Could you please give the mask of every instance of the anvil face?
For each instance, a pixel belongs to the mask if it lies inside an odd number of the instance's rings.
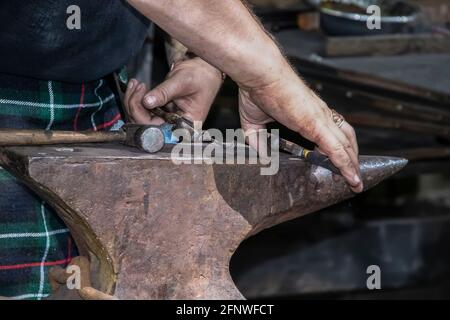
[[[281,155],[278,173],[269,177],[260,175],[260,165],[194,164],[175,165],[170,158],[170,151],[149,155],[118,145],[102,145],[67,148],[49,147],[42,148],[32,147],[3,148],[0,153],[1,164],[21,179],[56,209],[69,227],[82,254],[90,257],[92,282],[96,288],[121,299],[239,299],[244,298],[234,284],[229,273],[229,263],[231,256],[244,239],[266,228],[340,202],[353,196],[342,177],[333,177],[328,170],[311,165],[301,160]],[[361,170],[366,189],[370,188],[392,175],[406,165],[406,159],[362,156]]]

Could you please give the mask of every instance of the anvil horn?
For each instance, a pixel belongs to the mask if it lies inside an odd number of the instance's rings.
[[[50,147],[42,148],[29,147],[5,148],[0,153],[0,159],[5,167],[22,179],[56,209],[69,227],[82,255],[90,257],[92,283],[95,288],[121,299],[239,299],[244,298],[234,284],[229,273],[229,260],[243,240],[263,229],[334,204],[354,196],[341,177],[334,177],[328,170],[310,165],[304,161],[281,156],[279,172],[272,176],[260,176],[260,165],[232,165],[196,164],[174,165],[170,160],[170,153],[144,155],[128,148],[117,146],[79,147],[71,149]],[[397,172],[407,164],[405,159],[380,157],[361,157],[361,170],[366,189],[370,188]]]
[[[317,211],[348,199],[356,195],[348,187],[344,179],[333,174],[326,169],[310,165],[302,161],[297,161],[301,164],[294,165],[294,159],[290,159],[289,164],[281,165],[279,174],[270,181],[260,176],[243,176],[238,181],[234,177],[234,189],[239,190],[250,190],[259,200],[250,203],[243,197],[227,197],[228,192],[223,189],[221,193],[230,205],[247,218],[253,228],[251,235],[262,230],[309,213]],[[364,184],[364,190],[370,189],[399,171],[409,162],[405,159],[391,157],[371,156],[360,156],[360,168]],[[221,181],[227,181],[222,176]],[[220,191],[220,182],[217,187]]]

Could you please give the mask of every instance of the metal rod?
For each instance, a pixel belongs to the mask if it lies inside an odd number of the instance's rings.
[[[36,145],[70,144],[83,143],[110,142],[123,142],[126,138],[126,133],[123,131],[107,132],[87,131],[83,132],[63,131],[26,130],[16,129],[0,129],[0,146],[13,146]]]
[[[349,113],[344,115],[348,122],[355,125],[370,127],[390,129],[395,129],[413,132],[420,133],[442,137],[448,139],[450,136],[450,126],[439,125],[433,124],[427,122],[423,122],[412,120],[408,120],[386,117],[381,116],[372,114],[362,113]]]

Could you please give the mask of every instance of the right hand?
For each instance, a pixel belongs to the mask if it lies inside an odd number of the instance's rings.
[[[221,72],[217,69],[201,59],[198,57],[177,62],[167,76],[166,80],[156,87],[149,91],[145,84],[141,83],[134,79],[130,80],[125,96],[125,107],[127,113],[134,123],[149,125],[149,124],[158,125],[164,123],[163,119],[154,116],[149,110],[166,105],[176,107],[181,112],[184,117],[192,121],[204,122],[212,104],[221,86],[223,81]]]
[[[311,90],[302,81],[288,65],[277,79],[269,83],[251,88],[240,85],[239,102],[239,108],[242,127],[244,131],[264,129],[267,123],[276,120],[287,127],[297,132],[317,145],[318,151],[327,155],[335,166],[340,170],[353,192],[363,192],[363,185],[359,167],[358,146],[354,129],[346,121],[340,129],[334,122],[331,111],[323,101]]]

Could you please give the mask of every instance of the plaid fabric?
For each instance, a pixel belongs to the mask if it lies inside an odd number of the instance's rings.
[[[0,296],[13,297],[17,299],[40,299],[46,297],[50,292],[47,274],[50,267],[55,266],[65,267],[70,261],[76,250],[67,228],[52,209],[31,191],[0,167]],[[43,81],[0,74],[0,128],[26,128],[68,130],[111,130],[121,122],[119,110],[115,97],[108,83],[103,79],[89,83],[71,84],[48,81]]]

